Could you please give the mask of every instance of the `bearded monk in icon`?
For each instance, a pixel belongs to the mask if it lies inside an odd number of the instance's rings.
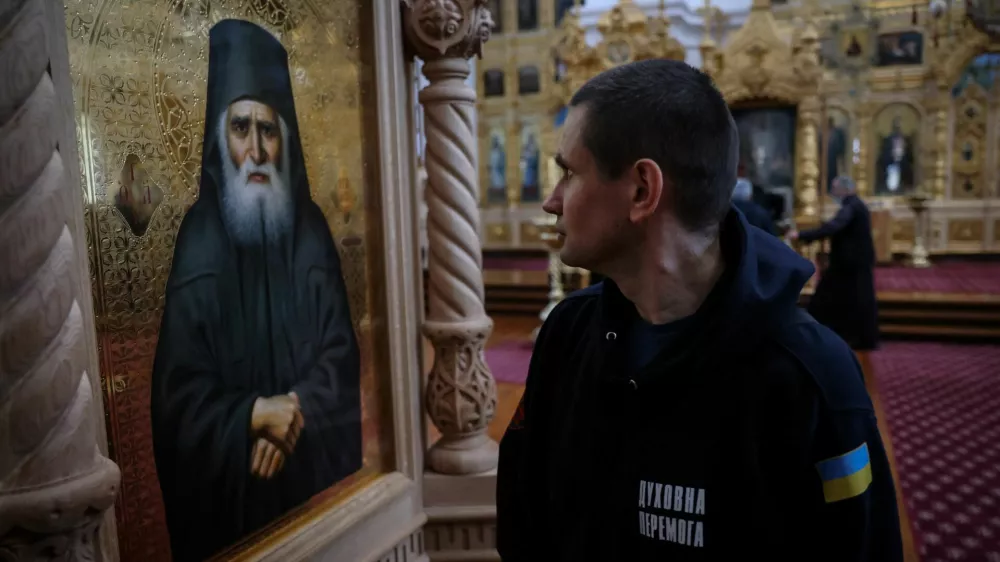
[[[338,253],[324,216],[310,197],[285,49],[268,31],[246,21],[224,20],[210,31],[208,90],[199,199],[185,215],[176,242],[152,378],[151,405],[154,451],[175,561],[203,560],[264,526],[359,469],[362,464],[359,353]]]

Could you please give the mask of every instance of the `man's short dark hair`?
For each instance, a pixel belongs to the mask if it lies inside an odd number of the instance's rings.
[[[618,179],[639,159],[648,158],[656,162],[673,185],[678,218],[692,232],[717,225],[728,211],[735,182],[739,151],[739,137],[735,123],[725,101],[708,75],[680,61],[656,59],[622,65],[603,72],[585,83],[571,99],[570,106],[585,106],[587,113],[583,134],[583,143],[594,156],[600,173],[607,179]]]

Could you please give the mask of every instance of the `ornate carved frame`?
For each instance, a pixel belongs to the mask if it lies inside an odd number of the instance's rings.
[[[379,174],[382,198],[376,207],[381,211],[385,302],[394,304],[385,308],[383,332],[388,340],[391,352],[387,362],[390,368],[394,461],[394,470],[379,477],[345,501],[327,510],[308,514],[284,531],[269,537],[248,553],[252,558],[279,561],[300,560],[319,555],[330,560],[355,560],[372,559],[394,548],[408,537],[419,532],[426,520],[422,504],[423,455],[421,394],[422,380],[417,346],[422,306],[419,257],[414,243],[417,231],[413,210],[415,206],[412,175],[413,134],[408,108],[412,107],[407,66],[404,57],[402,19],[398,4],[391,2],[374,2],[373,10],[374,59],[376,63],[375,89],[378,117]]]

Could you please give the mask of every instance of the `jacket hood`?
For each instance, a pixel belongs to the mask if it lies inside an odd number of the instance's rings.
[[[693,317],[682,338],[671,352],[671,362],[684,360],[713,350],[736,351],[753,348],[761,337],[786,323],[797,309],[800,292],[815,270],[811,262],[801,257],[778,238],[750,225],[743,214],[733,206],[724,221],[720,233],[726,269],[719,281]],[[638,316],[633,304],[624,297],[613,280],[605,280],[594,292],[601,291],[600,328],[609,342],[620,341]],[[625,346],[614,345],[619,349]]]
[[[811,262],[798,254],[778,238],[750,225],[742,212],[734,206],[728,215],[723,227],[723,245],[728,267],[736,266],[730,288],[730,311],[734,313],[777,313],[781,309],[797,306],[800,294],[805,284],[815,272],[815,268]],[[727,244],[734,249],[731,253],[725,250]]]

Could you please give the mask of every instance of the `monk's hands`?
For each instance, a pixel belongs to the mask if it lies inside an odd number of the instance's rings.
[[[282,469],[285,459],[285,455],[276,445],[264,438],[258,438],[254,445],[251,455],[251,474],[256,477],[267,480],[276,475]]]
[[[278,448],[285,455],[290,455],[294,450],[298,439],[304,426],[304,419],[300,410],[298,397],[293,392],[289,394],[258,398],[254,404],[251,416],[251,430],[254,436],[263,438]]]

